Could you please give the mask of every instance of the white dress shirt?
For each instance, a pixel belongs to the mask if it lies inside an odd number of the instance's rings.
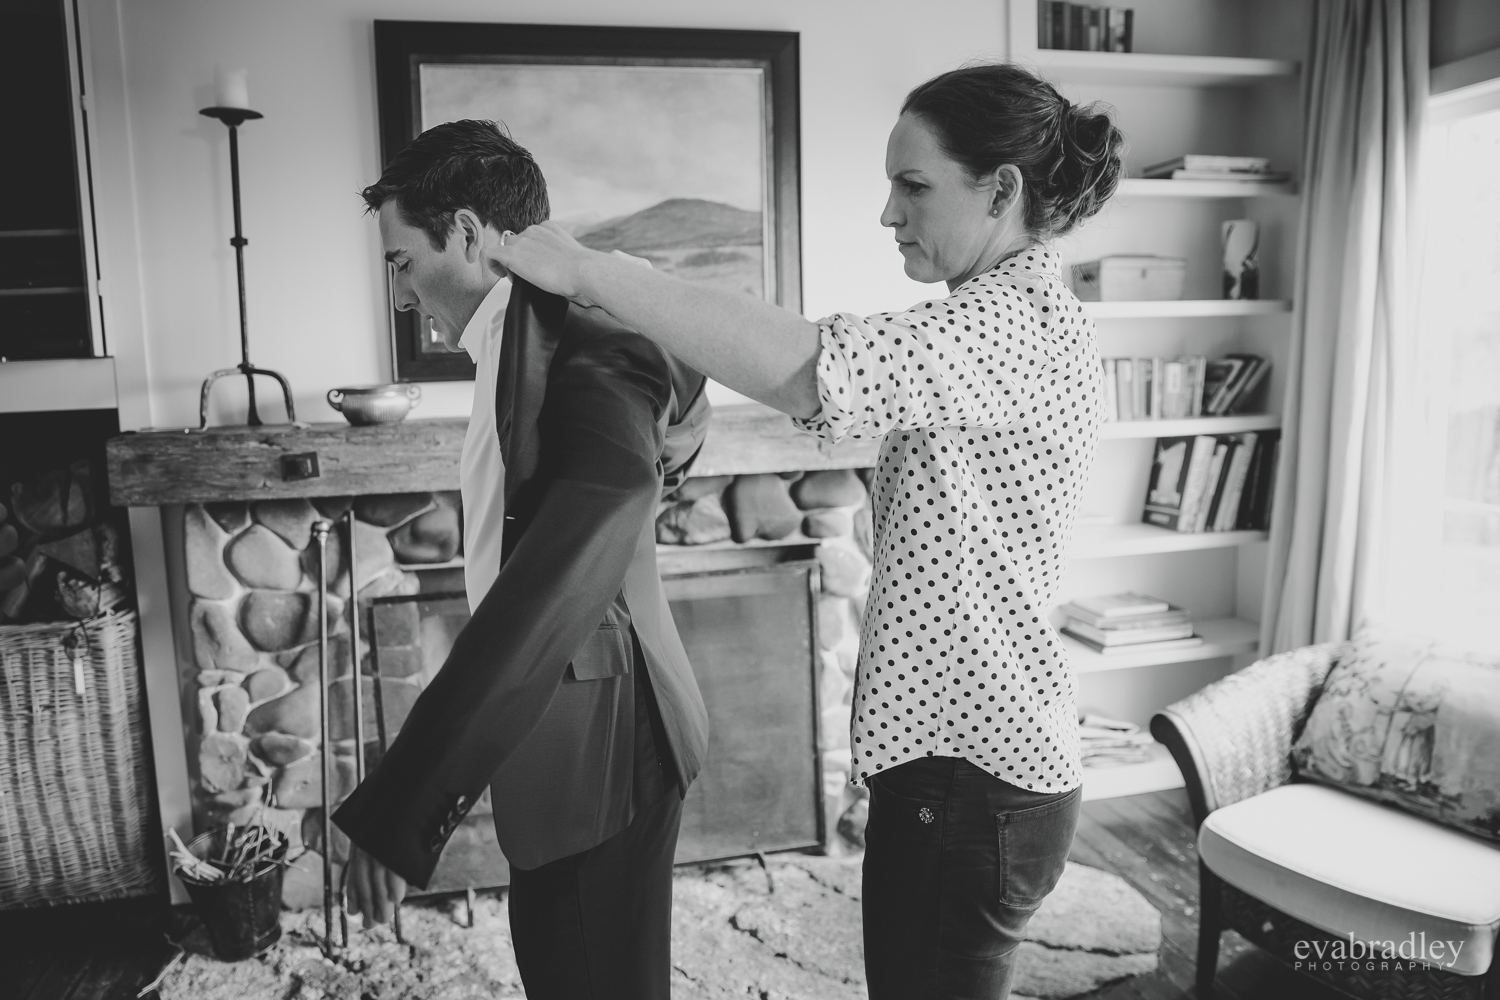
[[[476,364],[472,410],[461,454],[460,478],[464,521],[464,566],[466,591],[471,612],[475,611],[497,578],[501,566],[504,525],[504,465],[497,436],[496,387],[506,309],[512,288],[510,281],[503,278],[493,286],[464,329],[459,344]]]
[[[1040,249],[1026,251],[967,281],[946,298],[922,303],[904,312],[864,317],[839,314],[820,321],[822,348],[817,368],[822,411],[800,425],[833,442],[846,436],[883,438],[872,488],[876,562],[862,631],[851,734],[858,780],[922,756],[961,756],[999,778],[1034,792],[1065,792],[1081,783],[1074,676],[1068,655],[1045,614],[1057,593],[1082,489],[1093,460],[1102,414],[1102,384],[1092,322],[1061,278],[1058,257]]]

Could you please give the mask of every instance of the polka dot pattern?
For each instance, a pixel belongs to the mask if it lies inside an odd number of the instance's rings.
[[[826,439],[883,438],[872,491],[875,520],[875,565],[862,633],[851,734],[857,780],[921,756],[962,756],[992,774],[1034,792],[1059,792],[1080,785],[1074,673],[1059,638],[1044,614],[1057,592],[1084,481],[1092,464],[1102,417],[1102,385],[1093,324],[1063,281],[1055,254],[1033,248],[960,285],[951,295],[898,312],[864,318],[841,314],[820,321],[822,348],[818,368],[822,412],[798,425]]]

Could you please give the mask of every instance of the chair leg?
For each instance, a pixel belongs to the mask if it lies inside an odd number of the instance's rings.
[[[1198,1000],[1210,1000],[1214,991],[1214,981],[1217,968],[1222,928],[1222,894],[1220,880],[1200,861],[1199,911],[1200,922],[1196,969],[1196,989]]]

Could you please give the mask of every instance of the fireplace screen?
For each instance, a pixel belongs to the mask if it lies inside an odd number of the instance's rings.
[[[822,843],[822,811],[817,749],[815,600],[817,564],[809,559],[777,564],[672,576],[663,581],[671,608],[709,712],[711,733],[708,760],[685,800],[677,860],[685,862],[812,846]],[[393,739],[416,693],[438,671],[470,614],[461,592],[375,598],[369,609],[372,643],[371,669],[379,677],[367,696],[365,741],[374,762],[379,744]],[[435,893],[508,884],[509,870],[494,835],[487,791],[446,847],[428,891]]]

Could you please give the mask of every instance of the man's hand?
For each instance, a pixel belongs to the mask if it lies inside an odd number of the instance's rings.
[[[361,914],[365,929],[390,922],[406,894],[407,884],[403,879],[355,845],[351,844],[346,880],[346,911],[350,914]]]

